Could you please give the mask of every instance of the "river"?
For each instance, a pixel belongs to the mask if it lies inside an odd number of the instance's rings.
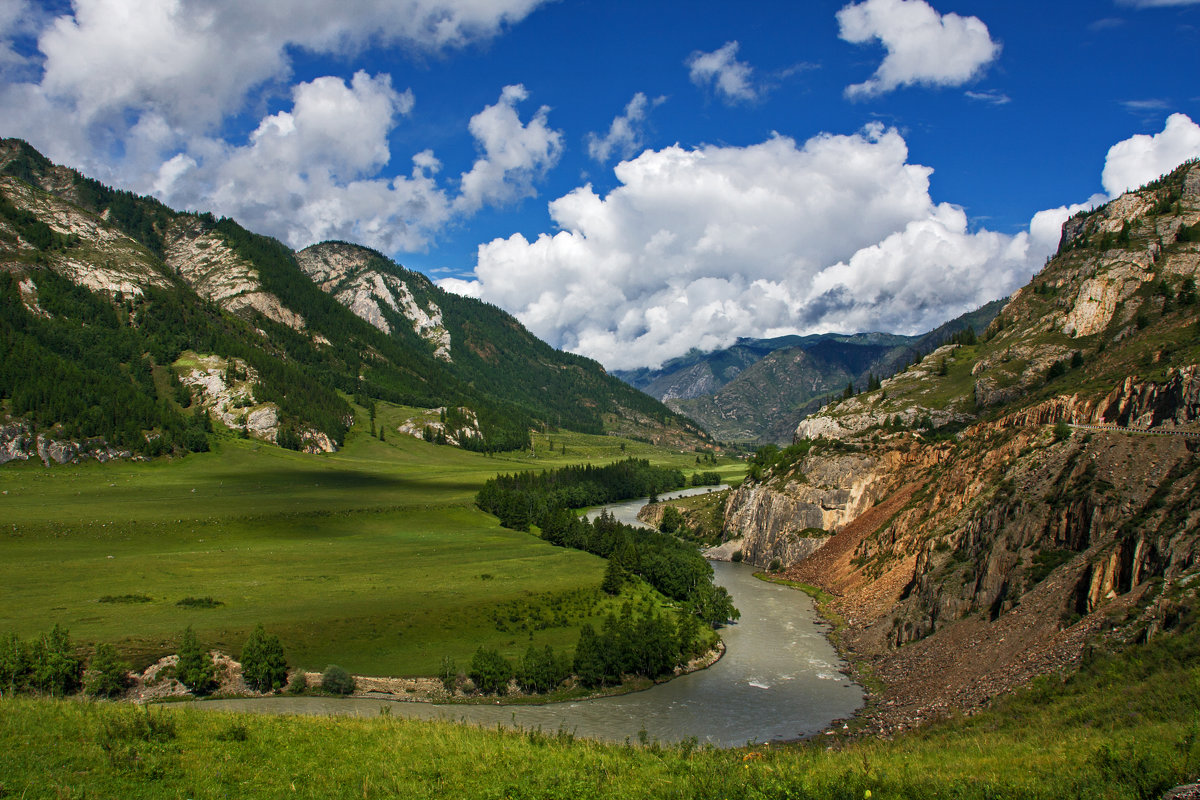
[[[360,698],[286,697],[203,701],[206,708],[269,713],[379,715],[385,707],[390,714],[431,719],[448,719],[492,727],[499,725],[567,731],[579,736],[618,742],[638,740],[643,731],[649,740],[670,743],[692,738],[721,748],[777,740],[792,740],[818,733],[836,719],[850,717],[863,703],[863,691],[839,671],[843,664],[826,637],[823,623],[816,617],[812,601],[803,593],[753,578],[753,568],[740,564],[713,562],[716,583],[727,588],[742,615],[739,621],[722,629],[727,654],[713,666],[636,693],[584,701],[538,705],[441,705]],[[633,521],[644,500],[610,506],[609,511],[623,521]]]

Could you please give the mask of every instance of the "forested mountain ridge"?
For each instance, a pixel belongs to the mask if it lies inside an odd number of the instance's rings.
[[[669,438],[690,447],[702,442],[703,434],[687,420],[607,374],[597,362],[552,350],[504,312],[473,299],[455,297],[371,250],[330,242],[297,254],[275,240],[249,232],[232,220],[172,210],[153,199],[113,190],[73,170],[53,164],[23,141],[0,141],[0,293],[4,294],[0,399],[4,405],[4,460],[36,454],[51,462],[83,456],[154,455],[204,447],[205,431],[214,418],[248,435],[305,450],[328,450],[339,445],[353,419],[346,395],[427,408],[471,408],[479,429],[463,446],[496,451],[524,446],[532,429],[557,426],[594,433],[618,427],[647,439]],[[356,290],[321,272],[319,261],[339,252],[370,264],[370,274],[391,287],[393,303],[364,316],[338,296]]]
[[[669,407],[694,419],[719,441],[789,443],[797,423],[850,385],[863,389],[871,382],[891,375],[965,330],[984,331],[1004,304],[996,300],[921,335],[907,336],[883,333],[835,334],[788,336],[762,340],[743,339],[728,348],[707,353],[694,352],[665,363],[659,370],[635,370],[614,372],[620,378],[665,402]]]
[[[841,640],[889,687],[868,715],[881,730],[895,731],[954,708],[975,708],[1035,675],[1074,667],[1086,654],[1169,633],[1200,601],[1200,308],[1200,164],[1192,161],[1158,180],[1065,223],[1058,253],[1029,284],[1016,292],[980,338],[959,337],[876,388],[832,403],[801,423],[790,448],[761,450],[751,465],[749,480],[728,500],[724,549],[764,567],[777,560],[784,577],[819,586],[834,595],[828,608],[848,622]]]

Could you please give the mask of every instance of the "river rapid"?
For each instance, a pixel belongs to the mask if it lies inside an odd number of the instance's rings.
[[[863,703],[863,691],[840,671],[845,666],[826,637],[825,625],[816,615],[811,599],[800,591],[754,579],[752,566],[714,561],[715,582],[729,590],[742,618],[721,630],[727,653],[715,665],[632,694],[581,701],[535,705],[442,705],[363,698],[281,697],[205,701],[196,705],[206,708],[267,713],[374,716],[384,713],[418,718],[454,720],[493,728],[497,725],[569,732],[578,736],[617,742],[640,740],[674,743],[690,739],[720,747],[740,746],[748,743],[798,739],[818,733],[835,720],[850,717]],[[619,520],[634,524],[645,499],[607,507]]]

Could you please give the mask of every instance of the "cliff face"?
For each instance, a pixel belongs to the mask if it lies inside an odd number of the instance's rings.
[[[394,273],[396,269],[365,248],[337,242],[327,242],[304,249],[295,255],[301,268],[318,286],[360,317],[385,333],[392,333],[392,324],[400,317],[421,338],[434,348],[434,356],[443,361],[451,361],[451,337],[443,322],[442,311],[433,300],[427,299],[423,305],[418,302],[409,283],[416,283],[418,292],[428,284],[428,279],[413,273],[405,279]]]
[[[1179,593],[1195,593],[1200,562],[1200,312],[1195,285],[1200,273],[1200,248],[1188,231],[1200,221],[1200,166],[1192,165],[1065,226],[1061,251],[1030,284],[1014,295],[980,342],[945,347],[874,391],[827,407],[801,424],[796,435],[817,440],[802,460],[783,464],[740,489],[729,501],[726,532],[757,565],[781,558],[788,578],[821,586],[836,596],[830,610],[846,620],[842,638],[890,688],[871,714],[879,730],[895,730],[955,707],[971,708],[1037,674],[1074,665],[1087,647],[1112,646],[1169,629]],[[817,521],[832,534],[814,548],[791,547],[788,534]]]

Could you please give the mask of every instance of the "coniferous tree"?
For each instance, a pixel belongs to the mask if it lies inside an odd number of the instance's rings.
[[[184,686],[197,695],[209,694],[216,686],[216,666],[210,654],[199,644],[191,626],[188,626],[184,631],[178,654],[178,659],[175,669],[175,676]]]
[[[602,685],[605,679],[604,655],[601,650],[601,644],[595,631],[590,623],[585,623],[582,627],[575,651],[573,670],[583,685],[590,687],[596,687]]]
[[[615,558],[610,558],[607,565],[604,576],[601,583],[601,589],[607,594],[615,596],[619,593],[626,580],[625,572]]]

